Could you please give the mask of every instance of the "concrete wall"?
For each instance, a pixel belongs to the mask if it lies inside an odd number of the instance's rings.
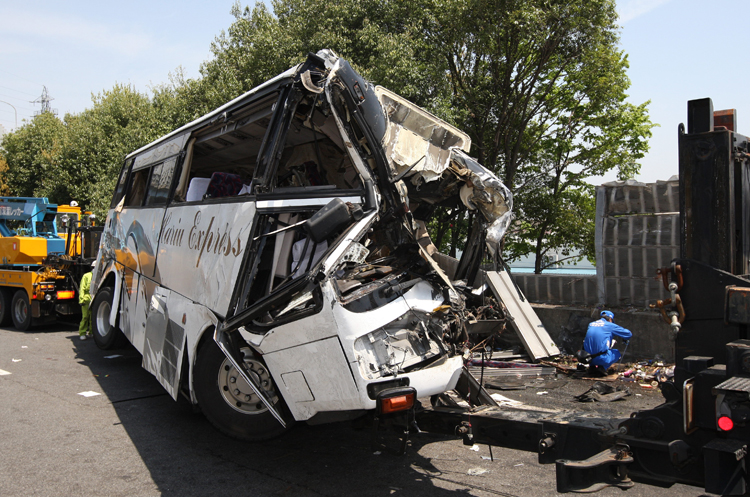
[[[595,275],[579,275],[544,273],[540,274],[526,273],[512,273],[514,279],[530,302],[558,305],[594,305],[598,304],[597,279]]]
[[[658,313],[649,311],[635,311],[619,310],[615,309],[615,320],[617,324],[631,331],[633,335],[624,358],[625,362],[653,359],[657,354],[661,355],[666,362],[673,363],[675,359],[674,350],[674,342],[671,338],[671,331],[669,325],[664,322]],[[588,323],[598,318],[599,309],[538,304],[531,304],[546,330],[561,349],[581,348],[586,329]],[[564,353],[571,353],[575,350],[565,350]]]

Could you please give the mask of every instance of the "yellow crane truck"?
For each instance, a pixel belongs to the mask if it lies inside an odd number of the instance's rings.
[[[12,322],[17,330],[26,331],[33,325],[49,323],[62,316],[80,316],[80,307],[78,303],[78,283],[82,275],[89,270],[98,250],[98,242],[101,229],[89,226],[80,226],[80,208],[76,220],[69,215],[65,239],[58,233],[57,226],[58,206],[49,202],[47,198],[20,197],[0,197],[0,326],[7,326]]]
[[[99,238],[95,235],[91,243],[87,245],[83,243],[84,234],[92,231],[85,228],[96,226],[96,218],[91,211],[83,211],[76,201],[72,201],[69,205],[58,205],[57,209],[56,220],[55,220],[58,233],[66,242],[66,254],[72,257],[76,257],[80,254],[87,258],[92,255],[84,253],[84,249],[88,249],[93,250],[95,255],[99,242]],[[97,233],[101,230],[93,230],[93,233]],[[70,229],[71,237],[67,236]]]

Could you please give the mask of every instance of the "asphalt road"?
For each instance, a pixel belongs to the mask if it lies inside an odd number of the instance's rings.
[[[133,349],[101,352],[91,340],[80,342],[74,326],[60,325],[25,333],[0,328],[0,496],[149,496],[153,495],[312,496],[500,496],[535,497],[555,495],[555,465],[537,465],[536,454],[493,447],[491,461],[488,446],[473,450],[456,438],[422,434],[413,436],[405,456],[373,453],[369,430],[357,430],[348,423],[311,427],[301,423],[280,439],[253,444],[236,441],[223,436],[186,402],[174,402],[150,374],[141,368],[141,356]],[[664,489],[638,484],[625,493],[618,489],[604,489],[598,496],[704,496],[699,488],[677,485]],[[99,394],[84,397],[85,391]],[[513,399],[515,392],[503,392]]]

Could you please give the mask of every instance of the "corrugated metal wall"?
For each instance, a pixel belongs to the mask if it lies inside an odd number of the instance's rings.
[[[675,180],[646,184],[634,182],[616,182],[597,187],[596,247],[599,302],[609,306],[633,306],[644,307],[668,296],[660,281],[655,279],[657,268],[668,266],[673,258],[679,257],[679,182]]]

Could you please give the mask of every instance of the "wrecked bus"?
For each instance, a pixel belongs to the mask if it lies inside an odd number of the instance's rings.
[[[280,435],[296,421],[315,423],[352,419],[376,408],[376,403],[390,401],[391,411],[408,407],[416,399],[454,389],[462,369],[467,299],[486,249],[495,254],[511,217],[511,193],[496,177],[467,155],[471,142],[467,135],[386,89],[372,86],[332,52],[324,50],[236,99],[125,157],[108,214],[92,282],[94,342],[102,349],[114,348],[124,335],[142,355],[144,365],[172,396],[186,395],[220,431],[243,440],[260,440]],[[475,213],[469,238],[460,261],[438,254],[424,226],[437,206],[462,203]]]

